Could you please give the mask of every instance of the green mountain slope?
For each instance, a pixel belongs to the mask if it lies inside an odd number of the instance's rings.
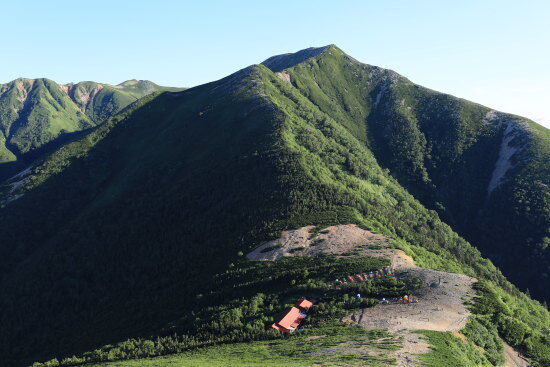
[[[322,111],[344,125],[353,136],[363,142],[372,150],[376,158],[401,184],[427,207],[438,211],[443,220],[478,247],[502,269],[509,279],[541,300],[548,300],[548,284],[550,280],[550,252],[547,248],[550,235],[550,192],[548,185],[550,173],[550,130],[524,118],[491,110],[483,106],[424,88],[391,71],[359,63],[335,47],[303,50],[297,54],[274,57],[263,62],[277,72],[285,68],[284,75],[302,94]],[[312,58],[293,67],[287,68],[304,57],[324,50],[322,59]]]
[[[64,132],[72,132],[92,127],[93,123],[87,116],[78,109],[67,94],[55,82],[45,79],[19,79],[10,83],[0,86],[0,122],[2,131],[7,141],[6,148],[12,150],[14,155],[21,155],[37,148],[51,141]]]
[[[277,337],[264,331],[264,325],[278,310],[273,307],[303,289],[291,280],[304,280],[306,268],[313,283],[325,281],[339,269],[353,269],[354,261],[303,259],[281,265],[251,264],[240,256],[266,239],[277,238],[281,230],[312,224],[356,223],[396,239],[396,243],[414,257],[419,265],[468,274],[481,280],[477,313],[482,317],[493,320],[495,331],[543,365],[550,360],[546,337],[550,324],[549,311],[514,288],[490,262],[413,196],[389,172],[378,164],[375,133],[365,117],[373,109],[359,97],[369,89],[359,82],[363,78],[397,78],[395,73],[377,68],[360,75],[355,69],[348,80],[338,74],[338,66],[355,65],[353,60],[332,45],[306,57],[277,58],[276,66],[290,68],[277,73],[262,65],[251,66],[221,80],[177,93],[152,94],[51,155],[40,165],[24,175],[24,183],[3,188],[5,207],[0,210],[0,326],[0,358],[14,365],[94,351],[84,355],[89,362],[173,353],[199,346]],[[327,307],[327,314],[335,318],[340,312],[337,300],[333,308]],[[410,171],[428,177],[420,166]]]
[[[174,88],[162,87],[148,81],[127,81],[117,86],[113,86],[91,82],[83,82],[76,84],[60,85],[48,79],[27,79],[21,78],[0,86],[0,180],[23,168],[46,151],[50,151],[70,139],[71,135],[95,126],[145,95],[156,91],[175,90]]]
[[[145,80],[130,80],[114,86],[92,82],[82,82],[72,85],[68,85],[68,93],[80,109],[86,113],[93,121],[102,121],[112,116],[120,111],[125,107],[146,95],[154,92],[163,91],[181,91],[181,88],[164,87]]]

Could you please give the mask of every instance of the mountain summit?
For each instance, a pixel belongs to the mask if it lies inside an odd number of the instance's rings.
[[[548,310],[519,290],[528,288],[539,300],[548,297],[548,280],[548,130],[528,120],[421,87],[390,70],[360,63],[333,45],[270,58],[261,65],[250,66],[220,80],[175,93],[149,94],[5,183],[1,190],[0,229],[0,358],[15,366],[52,359],[51,364],[72,365],[182,353],[181,361],[201,355],[197,347],[223,348],[206,350],[206,355],[241,355],[254,347],[257,365],[277,356],[280,363],[298,354],[324,359],[340,353],[343,359],[329,362],[391,364],[380,346],[400,349],[403,341],[420,343],[418,333],[393,334],[389,331],[347,327],[342,321],[350,320],[364,326],[363,316],[385,307],[378,300],[404,305],[418,289],[439,298],[456,289],[456,293],[441,303],[466,336],[465,341],[445,332],[456,328],[431,329],[424,333],[426,360],[433,360],[443,349],[453,365],[498,365],[504,361],[502,338],[541,366],[550,364]],[[304,334],[282,339],[269,325],[300,297],[317,299]],[[348,353],[353,344],[377,349],[359,358]],[[403,270],[404,276],[385,278],[390,265]],[[514,285],[482,253],[493,259]],[[368,279],[367,273],[380,274],[380,280]],[[468,310],[460,297],[468,298]]]
[[[550,227],[549,193],[547,184],[550,176],[550,167],[545,162],[550,161],[549,130],[525,118],[496,111],[474,103],[422,87],[392,71],[360,63],[332,45],[279,56],[266,60],[265,65],[278,72],[320,110],[347,128],[350,133],[370,149],[382,167],[388,169],[393,177],[428,208],[437,211],[444,221],[482,250],[490,258],[498,264],[508,277],[541,299],[547,299],[548,295],[544,288],[550,279],[550,258],[547,250]],[[268,60],[278,60],[281,65],[290,65],[299,60],[303,62],[282,71],[278,64]]]
[[[294,66],[305,61],[310,58],[317,56],[321,54],[330,47],[336,47],[332,45],[322,47],[313,47],[302,50],[295,53],[289,53],[273,56],[261,63],[276,73],[283,70]]]

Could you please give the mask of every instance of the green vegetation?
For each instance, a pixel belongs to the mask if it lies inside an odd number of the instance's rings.
[[[548,283],[550,279],[550,252],[548,248],[550,233],[550,192],[548,188],[550,175],[550,130],[518,116],[495,112],[483,106],[421,87],[392,71],[359,63],[331,45],[321,55],[291,66],[284,72],[290,75],[292,95],[289,99],[304,108],[304,101],[310,104],[322,120],[333,121],[346,130],[356,139],[369,147],[378,164],[389,170],[392,176],[426,207],[437,211],[443,220],[482,251],[485,256],[493,259],[506,276],[523,290],[529,289],[531,294],[543,302],[548,296]],[[498,186],[489,193],[489,186],[507,126],[513,126],[510,144],[519,151],[512,158],[513,167]],[[359,160],[341,156],[340,165],[356,176],[366,176]],[[314,152],[325,149],[311,129],[304,138],[304,146]],[[318,127],[324,135],[329,124],[320,122]],[[313,113],[309,112],[300,117],[307,120]],[[279,60],[274,71],[279,64],[288,65]],[[297,56],[289,56],[290,61]]]
[[[268,246],[264,248],[260,251],[260,253],[264,253],[273,251],[274,250],[282,247],[282,245],[280,244],[275,244],[277,245],[269,246]]]
[[[181,88],[174,88],[159,86],[149,81],[141,80],[130,80],[116,86],[112,86],[93,82],[81,82],[71,86],[69,94],[73,100],[79,107],[83,111],[94,121],[99,122],[103,121],[119,112],[132,103],[149,94],[161,91],[170,91],[174,92],[184,90]]]
[[[325,241],[326,240],[322,238],[318,238],[316,239],[310,243],[310,246],[315,246],[319,245]]]
[[[67,94],[53,81],[46,79],[18,79],[10,83],[0,86],[0,130],[6,138],[5,148],[12,151],[14,155],[19,156],[40,147],[56,138],[61,134],[73,132],[89,128],[95,125],[91,119],[80,111]]]
[[[117,113],[144,96],[157,91],[177,91],[182,89],[162,87],[148,81],[128,81],[118,86],[113,86],[91,82],[83,82],[62,86],[48,79],[27,79],[21,78],[0,86],[0,181],[25,168],[35,160],[44,156],[71,140],[79,136],[76,132],[92,128]]]
[[[466,326],[463,330],[463,334],[476,345],[483,349],[485,352],[485,356],[492,365],[498,366],[504,364],[503,346],[496,327],[488,317],[480,316],[473,316],[470,317]]]
[[[281,338],[268,341],[257,341],[246,343],[240,343],[204,348],[172,356],[150,359],[142,359],[138,361],[127,361],[93,364],[88,367],[124,367],[143,366],[147,367],[174,366],[180,367],[211,366],[306,366],[310,365],[321,366],[359,366],[380,367],[392,365],[393,358],[388,357],[388,351],[398,349],[395,338],[382,331],[349,327],[345,327],[337,323],[331,323],[320,326],[308,328],[287,338]]]
[[[152,339],[132,339],[113,345],[108,345],[84,354],[63,359],[57,363],[66,366],[89,362],[107,361],[138,358],[177,353],[193,348],[222,343],[282,338],[281,334],[271,329],[265,329],[284,309],[293,305],[297,298],[305,295],[310,299],[317,299],[321,302],[312,309],[306,323],[305,333],[299,333],[302,342],[293,340],[287,343],[275,342],[275,346],[279,345],[288,349],[283,355],[300,353],[304,357],[316,350],[336,343],[349,341],[351,335],[360,339],[364,336],[381,338],[386,335],[378,332],[346,328],[335,320],[355,308],[372,306],[378,302],[369,298],[356,299],[353,295],[360,291],[365,297],[392,297],[413,292],[414,283],[404,283],[393,278],[372,280],[356,284],[350,284],[336,288],[332,286],[332,281],[347,274],[381,269],[390,262],[386,259],[364,257],[341,259],[330,256],[292,257],[270,262],[251,262],[244,260],[232,266],[230,270],[212,277],[212,282],[203,284],[202,293],[184,305],[189,312],[172,323],[163,336]],[[326,335],[319,345],[303,343],[305,335],[319,335]],[[361,343],[349,349],[359,349]],[[343,356],[332,356],[338,360]],[[279,353],[276,347],[272,353]]]
[[[289,250],[288,252],[291,253],[299,252],[305,250],[305,247],[303,246],[299,247],[298,247],[290,249]]]
[[[492,366],[483,353],[475,348],[475,346],[468,342],[455,337],[451,332],[420,331],[426,338],[432,350],[425,354],[419,356],[420,361],[427,367],[459,367]]]
[[[357,289],[326,290],[326,281],[338,274],[335,269],[344,264],[346,274],[353,273],[356,259],[298,259],[285,262],[246,262],[241,255],[268,240],[278,238],[282,230],[314,224],[313,236],[330,224],[355,223],[395,239],[394,245],[413,257],[418,265],[473,275],[490,286],[491,292],[481,295],[490,299],[493,293],[514,307],[502,317],[498,333],[515,346],[517,336],[507,331],[520,325],[529,325],[519,345],[544,367],[546,322],[533,323],[527,312],[547,321],[549,311],[517,290],[492,263],[442,221],[420,192],[433,181],[432,169],[422,165],[424,133],[414,124],[413,108],[435,109],[446,101],[465,106],[450,110],[475,120],[482,110],[467,107],[471,104],[432,92],[422,91],[422,104],[396,88],[402,85],[419,89],[390,71],[359,64],[332,46],[319,55],[288,69],[292,84],[264,66],[251,66],[221,80],[174,94],[154,94],[145,97],[49,156],[13,194],[24,195],[0,209],[0,345],[0,359],[13,366],[75,355],[101,359],[139,357],[180,352],[199,346],[276,337],[265,333],[263,325],[301,294],[317,294],[325,300],[317,308],[319,319],[336,317],[359,303],[337,291],[354,293]],[[359,285],[361,294],[399,293],[412,285],[387,280]],[[461,361],[476,361],[475,350],[434,334],[462,354]],[[384,86],[395,95],[387,107],[375,103]],[[391,111],[392,128],[386,133],[382,129],[384,111]],[[501,312],[476,306],[478,315],[493,318]],[[378,162],[386,149],[397,151],[382,168]],[[418,200],[402,186],[417,184]],[[500,130],[486,131],[496,145]],[[470,182],[478,188],[487,184],[486,178]],[[492,332],[475,326],[471,334]],[[468,138],[458,147],[468,152]],[[413,158],[407,158],[400,144],[412,153]],[[490,161],[491,151],[482,156]],[[476,203],[485,202],[474,195]],[[371,303],[365,298],[359,305]]]
[[[479,315],[466,329],[476,343],[480,339],[475,333],[494,334],[495,329],[510,345],[521,350],[536,362],[539,367],[550,365],[550,316],[547,309],[538,304],[531,302],[527,296],[521,295],[514,297],[488,282],[482,281],[476,285],[478,295],[472,311]],[[491,345],[489,349],[495,349]],[[485,341],[490,344],[490,340]],[[487,331],[483,330],[483,326]]]

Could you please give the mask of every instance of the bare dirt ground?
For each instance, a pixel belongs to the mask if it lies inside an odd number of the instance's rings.
[[[402,338],[401,342],[402,348],[396,351],[394,351],[392,356],[396,359],[396,366],[401,367],[410,367],[417,366],[416,359],[416,355],[421,354],[428,353],[430,349],[429,348],[429,344],[424,341],[421,334],[415,333],[408,330],[402,330],[399,334]]]
[[[290,83],[291,82],[290,75],[288,73],[284,72],[279,72],[275,74],[281,79],[285,81]]]
[[[342,254],[353,250],[362,256],[385,257],[390,258],[397,277],[414,277],[420,279],[422,285],[413,296],[419,302],[404,304],[382,304],[356,311],[340,321],[351,324],[357,324],[369,329],[386,329],[401,337],[402,348],[392,353],[397,361],[397,366],[404,367],[415,366],[416,355],[428,352],[429,346],[420,335],[411,330],[458,331],[464,327],[470,314],[463,302],[474,295],[472,285],[476,279],[460,274],[450,273],[417,267],[412,259],[402,251],[391,247],[391,239],[362,229],[354,225],[340,225],[326,228],[313,237],[310,232],[315,227],[311,226],[283,232],[280,238],[263,244],[247,255],[250,260],[274,260],[288,256],[309,256],[321,253]]]
[[[528,361],[524,358],[516,351],[509,345],[507,343],[503,343],[504,345],[504,354],[506,361],[504,365],[504,367],[529,367],[530,365]]]
[[[284,231],[279,239],[273,240],[265,243],[258,247],[246,256],[251,260],[274,260],[288,256],[312,256],[320,253],[339,254],[354,250],[357,247],[363,245],[377,245],[387,247],[392,240],[384,236],[375,234],[360,228],[355,225],[339,225],[325,228],[323,232],[328,230],[328,233],[318,233],[315,237],[311,238],[311,231],[315,226],[308,226],[293,230]],[[380,250],[371,250],[370,256],[390,256],[392,252],[385,248]],[[273,250],[267,252],[271,247]]]
[[[419,303],[379,305],[354,312],[348,319],[367,328],[387,329],[394,332],[405,329],[445,331],[458,331],[464,327],[470,314],[462,301],[474,295],[471,286],[476,280],[461,274],[449,273],[415,267],[396,270],[397,276],[410,276],[422,279],[422,286],[413,296]]]
[[[514,154],[520,149],[509,145],[517,133],[516,125],[512,123],[509,123],[504,132],[499,152],[499,156],[495,165],[490,182],[488,188],[488,192],[490,193],[499,185],[506,174],[513,166],[511,159]]]

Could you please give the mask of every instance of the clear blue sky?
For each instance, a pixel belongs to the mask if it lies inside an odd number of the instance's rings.
[[[260,62],[272,55],[333,43],[360,61],[392,69],[422,85],[475,101],[497,109],[526,116],[550,126],[550,1],[420,1],[342,1],[270,1],[266,0],[246,1],[125,1],[121,0],[63,1],[1,1],[2,42],[0,62],[0,84],[21,77],[47,77],[60,83],[87,80],[116,84],[128,79],[148,79],[160,84],[174,86],[192,86],[217,79],[248,65]]]

